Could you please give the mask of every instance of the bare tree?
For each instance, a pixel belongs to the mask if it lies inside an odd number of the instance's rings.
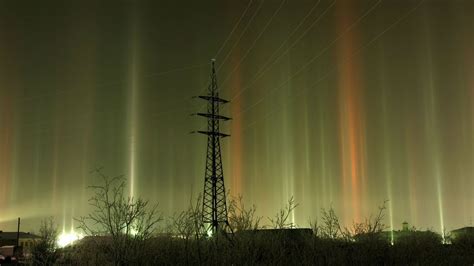
[[[188,209],[176,214],[171,218],[171,223],[167,226],[170,228],[168,231],[186,240],[194,238],[194,239],[198,239],[202,237],[205,233],[202,224],[202,197],[198,195],[198,199],[194,203],[192,197],[189,204]]]
[[[126,179],[122,176],[117,176],[112,178],[102,173],[100,169],[93,171],[101,178],[102,184],[88,187],[94,191],[94,193],[89,202],[93,209],[88,215],[76,219],[79,223],[78,228],[82,229],[86,235],[102,239],[101,243],[107,243],[105,249],[112,257],[114,264],[119,265],[126,264],[131,260],[132,256],[136,257],[143,252],[143,246],[146,240],[152,236],[156,229],[157,224],[163,219],[157,210],[157,205],[149,206],[149,202],[140,198],[126,196]]]
[[[58,234],[57,227],[54,222],[54,220],[51,216],[50,218],[42,220],[39,230],[40,239],[33,244],[31,251],[31,263],[34,265],[51,265],[55,263],[59,256],[57,249],[57,244]]]
[[[244,204],[242,195],[235,197],[230,197],[228,205],[228,211],[229,223],[233,231],[237,232],[245,230],[254,230],[258,229],[260,225],[261,217],[256,216],[256,206],[252,205],[249,209]]]
[[[338,217],[332,207],[329,210],[321,209],[321,222],[319,223],[316,221],[310,223],[316,236],[323,238],[352,240],[356,239],[363,240],[368,238],[372,239],[387,228],[383,222],[385,217],[385,213],[387,200],[385,200],[382,205],[378,207],[378,212],[376,216],[371,216],[362,222],[354,222],[351,227],[342,227]]]
[[[376,216],[374,218],[372,215],[368,218],[366,218],[364,222],[358,223],[354,223],[353,225],[352,232],[354,235],[371,234],[376,234],[381,232],[387,228],[383,222],[385,216],[386,204],[389,200],[385,200],[382,205],[378,207],[378,212]]]
[[[281,208],[279,212],[275,214],[274,218],[268,217],[268,218],[271,223],[273,228],[276,229],[293,228],[296,226],[292,223],[294,222],[289,221],[290,216],[295,209],[298,205],[294,200],[293,195],[288,201],[288,202],[284,208]]]
[[[319,226],[316,222],[316,224],[312,226],[314,231],[317,236],[324,238],[336,239],[342,236],[343,232],[340,225],[339,219],[334,210],[333,207],[330,207],[329,210],[324,209],[321,209],[321,213],[322,215],[321,219],[321,223]]]

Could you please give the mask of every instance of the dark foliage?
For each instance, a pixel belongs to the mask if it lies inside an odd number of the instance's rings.
[[[472,248],[467,250],[457,243],[451,245],[441,244],[439,236],[433,233],[418,232],[399,243],[392,245],[387,241],[378,240],[369,242],[349,241],[342,239],[320,238],[313,235],[295,235],[282,233],[270,234],[260,234],[254,231],[254,234],[236,234],[233,243],[224,238],[216,239],[184,239],[167,236],[157,237],[149,240],[144,247],[148,252],[146,256],[138,261],[129,260],[129,265],[254,265],[258,264],[269,265],[472,265],[474,261],[472,255],[474,251]],[[107,265],[107,255],[102,252],[108,252],[99,248],[92,248],[93,243],[83,243],[73,248],[81,256],[72,256],[66,264],[81,265]]]
[[[58,233],[57,234],[57,229],[52,218],[50,218],[42,221],[40,226],[39,233],[40,239],[32,246],[31,251],[31,256],[30,260],[31,264],[36,265],[53,265],[59,257],[59,253],[56,245]]]
[[[165,233],[150,235],[137,239],[128,234],[121,234],[123,228],[115,232],[119,238],[113,236],[113,231],[102,234],[91,234],[74,246],[63,250],[59,264],[76,265],[248,265],[472,265],[474,261],[474,241],[472,236],[458,237],[451,245],[443,244],[441,236],[435,232],[411,230],[399,231],[395,243],[391,243],[383,223],[385,203],[379,209],[376,216],[371,216],[360,223],[355,223],[350,227],[342,227],[334,209],[322,210],[321,222],[316,221],[312,223],[312,229],[298,229],[290,220],[291,214],[298,205],[292,199],[273,217],[268,217],[271,227],[260,226],[261,217],[256,216],[256,209],[253,205],[249,208],[243,205],[242,197],[230,199],[229,206],[229,221],[234,234],[228,237],[218,235],[212,238],[207,237],[201,222],[201,197],[195,202],[190,202],[189,208],[168,219]],[[117,243],[121,243],[121,237],[126,237],[126,248],[117,248]],[[161,219],[155,219],[155,224]]]

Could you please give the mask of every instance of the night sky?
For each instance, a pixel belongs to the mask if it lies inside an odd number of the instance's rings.
[[[89,212],[87,200],[92,192],[85,188],[100,181],[90,170],[103,165],[103,172],[112,176],[124,174],[129,184],[129,194],[157,202],[165,217],[182,210],[203,191],[206,137],[188,132],[206,129],[206,120],[189,114],[204,111],[205,102],[191,97],[206,93],[210,71],[210,59],[215,58],[221,98],[232,100],[220,113],[234,118],[223,126],[223,131],[232,135],[222,141],[226,185],[233,195],[242,194],[247,204],[255,204],[259,216],[272,216],[292,195],[300,205],[291,219],[300,226],[308,226],[309,219],[317,219],[321,208],[333,207],[346,225],[375,213],[384,200],[389,200],[385,224],[398,230],[404,220],[418,228],[429,228],[438,232],[472,224],[474,210],[474,0],[308,0],[174,1],[168,0],[64,1],[0,0],[0,230],[14,230],[17,217],[23,217],[24,231],[37,230],[40,219],[50,216],[65,230],[76,227],[73,218]]]

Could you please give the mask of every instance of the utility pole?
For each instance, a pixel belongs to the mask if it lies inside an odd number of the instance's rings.
[[[17,226],[17,235],[16,244],[17,248],[19,246],[20,232],[20,217],[18,217]]]
[[[220,121],[229,121],[231,118],[219,115],[220,105],[230,102],[219,97],[215,67],[215,60],[211,59],[211,82],[208,88],[208,95],[197,97],[207,101],[207,113],[198,113],[195,114],[207,118],[207,131],[196,131],[207,136],[207,150],[205,170],[204,190],[202,208],[202,222],[205,227],[207,232],[209,232],[213,235],[221,231],[225,232],[226,230],[230,229],[227,216],[226,195],[224,180],[222,160],[220,139],[231,135],[220,133]]]

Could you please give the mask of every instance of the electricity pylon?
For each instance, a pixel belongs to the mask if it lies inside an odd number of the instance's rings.
[[[220,231],[224,232],[230,230],[227,214],[226,197],[226,191],[224,181],[220,139],[231,135],[225,134],[220,132],[220,121],[227,121],[232,119],[219,114],[220,105],[230,102],[219,97],[215,67],[215,61],[213,58],[211,61],[212,66],[211,71],[211,82],[208,88],[208,95],[197,97],[207,101],[207,113],[198,113],[195,114],[207,118],[207,131],[196,131],[207,136],[207,150],[205,171],[204,190],[202,208],[202,221],[208,232],[210,231],[213,235]]]

